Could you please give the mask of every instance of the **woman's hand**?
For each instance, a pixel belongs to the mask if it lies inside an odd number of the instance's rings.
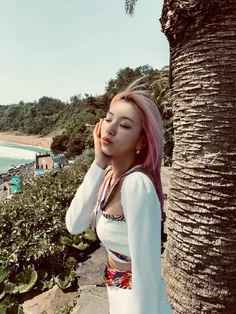
[[[109,160],[110,162],[111,157],[104,154],[101,149],[101,127],[104,119],[99,119],[101,120],[97,123],[96,124],[93,131],[93,135],[95,151],[95,161],[98,166],[104,169],[108,166]]]

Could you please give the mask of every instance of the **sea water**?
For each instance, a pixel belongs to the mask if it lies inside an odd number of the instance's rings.
[[[33,162],[35,159],[36,153],[40,153],[38,152],[44,153],[50,151],[49,149],[44,148],[36,146],[26,145],[13,143],[4,141],[0,141],[0,173],[4,173],[5,172],[14,166]]]

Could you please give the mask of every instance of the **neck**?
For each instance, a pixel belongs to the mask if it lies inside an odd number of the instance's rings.
[[[128,155],[127,157],[117,158],[112,158],[111,162],[112,170],[112,180],[113,182],[123,173],[130,168],[133,163],[134,165],[135,159],[136,161],[135,156],[128,158]]]

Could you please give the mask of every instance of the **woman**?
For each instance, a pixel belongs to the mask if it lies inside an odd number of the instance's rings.
[[[87,173],[73,200],[66,214],[66,224],[70,233],[75,234],[83,232],[92,222],[99,238],[107,250],[107,264],[105,269],[104,280],[106,284],[111,314],[166,314],[173,313],[167,300],[164,283],[160,276],[161,228],[161,211],[163,207],[163,196],[160,175],[160,170],[162,158],[162,125],[159,111],[154,103],[133,84],[123,92],[115,96],[111,102],[110,107],[105,119],[101,119],[96,125],[93,132],[95,151],[95,159]]]

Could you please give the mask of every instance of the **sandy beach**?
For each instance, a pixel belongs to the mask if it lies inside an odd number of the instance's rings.
[[[50,148],[50,146],[52,142],[52,138],[50,137],[43,137],[31,135],[20,135],[12,133],[4,132],[0,132],[0,141],[14,142],[15,143],[28,145],[39,146],[45,148]]]

